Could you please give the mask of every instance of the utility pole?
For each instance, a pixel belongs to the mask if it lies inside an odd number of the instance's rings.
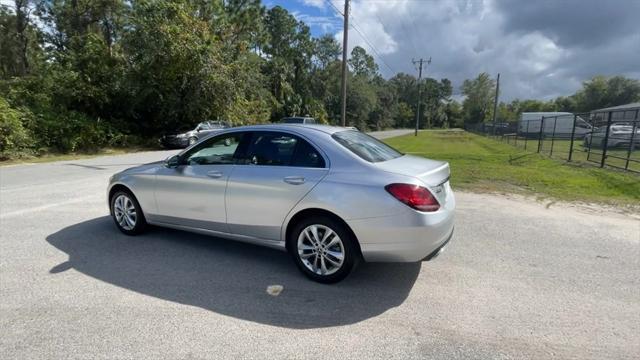
[[[419,64],[418,71],[419,71],[418,84],[418,99],[416,117],[415,131],[414,136],[417,136],[418,134],[419,125],[420,121],[421,105],[421,82],[423,65],[425,62],[430,65],[431,61],[431,56],[429,59],[425,61],[425,60],[421,58],[417,61],[412,59],[412,62],[414,65]]]
[[[496,129],[497,109],[499,95],[499,91],[500,73],[498,73],[497,77],[494,103],[493,114],[493,124],[492,133],[494,137],[496,134]]]
[[[346,108],[347,86],[347,58],[348,38],[348,34],[349,4],[349,0],[345,0],[344,11],[343,18],[344,16],[343,33],[343,41],[342,64],[342,70],[341,93],[341,124],[343,127],[346,126]]]

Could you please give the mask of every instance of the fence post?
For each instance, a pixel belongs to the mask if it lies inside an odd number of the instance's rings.
[[[633,124],[629,147],[628,149],[626,161],[625,166],[625,170],[628,170],[629,161],[630,161],[631,154],[634,148],[634,139],[637,127],[637,125],[640,120],[638,117],[640,109],[637,109],[636,112]]]
[[[574,114],[573,125],[571,135],[570,146],[568,158],[568,162],[571,162],[574,143],[575,130],[577,118],[577,116],[578,115]]]
[[[587,152],[587,161],[591,161],[590,158],[591,151],[593,144],[593,134],[595,126],[597,116],[596,114],[596,118],[591,118],[591,131],[589,137],[589,142]]]
[[[545,118],[544,115],[541,119],[539,135],[538,140],[538,145],[537,152],[540,153],[541,149],[541,143],[543,134],[544,126],[544,122]]]
[[[525,136],[525,142],[524,149],[526,150],[527,148],[527,144],[529,132],[529,121],[527,121],[526,131]]]
[[[553,153],[554,144],[555,134],[557,122],[557,115],[554,119],[554,125],[552,135],[551,145],[550,154],[549,156],[552,157]]]
[[[601,161],[600,166],[601,168],[604,167],[606,160],[607,151],[608,145],[608,139],[610,134],[610,130],[612,119],[612,115],[613,111],[609,111],[607,123],[606,127],[607,126],[603,143],[603,149]]]

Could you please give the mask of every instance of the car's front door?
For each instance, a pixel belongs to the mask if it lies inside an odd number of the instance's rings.
[[[228,182],[226,202],[227,214],[227,221],[230,232],[275,241],[280,240],[281,227],[287,214],[328,172],[328,163],[317,149],[303,138],[291,133],[271,131],[261,131],[253,133],[246,155],[245,161],[236,166]]]
[[[243,139],[250,133],[234,132],[213,137],[202,142],[179,157],[177,168],[162,168],[158,173],[156,179],[155,196],[158,209],[158,213],[152,221],[217,231],[227,232],[225,205],[225,191],[228,179],[233,170],[236,159],[243,151],[244,145],[248,139]]]

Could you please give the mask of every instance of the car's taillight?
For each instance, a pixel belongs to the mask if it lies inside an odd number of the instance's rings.
[[[417,185],[398,183],[386,185],[385,188],[392,196],[414,209],[425,212],[432,212],[436,211],[440,208],[440,204],[438,202],[427,188]]]

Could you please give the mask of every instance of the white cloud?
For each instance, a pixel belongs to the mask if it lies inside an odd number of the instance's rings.
[[[310,6],[318,8],[324,8],[326,3],[325,2],[324,0],[301,0],[302,3],[308,6]]]
[[[527,25],[526,29],[513,30],[513,16],[523,16],[512,7],[500,6],[504,0],[454,0],[432,1],[392,0],[382,1],[352,0],[351,20],[376,49],[379,55],[374,54],[365,40],[353,28],[349,33],[349,51],[356,45],[362,46],[375,57],[384,76],[388,77],[397,72],[415,73],[411,58],[432,58],[432,63],[426,68],[426,76],[451,79],[457,92],[464,79],[476,77],[479,72],[487,72],[494,77],[501,72],[501,95],[504,100],[516,98],[550,98],[574,93],[584,80],[598,74],[612,75],[619,74],[638,78],[640,57],[640,29],[626,35],[607,28],[610,38],[588,47],[583,46],[588,40],[576,36],[576,30],[571,26],[581,26],[579,18],[565,17],[561,28],[555,32],[548,31],[553,24]],[[563,6],[563,2],[544,2],[536,12],[552,12]],[[600,26],[607,26],[607,22],[620,21],[618,13],[616,19],[608,19],[604,12],[601,16]],[[337,41],[342,42],[342,31],[336,34]],[[528,7],[535,7],[538,2],[528,2]],[[388,63],[392,70],[383,64]],[[335,28],[341,30],[341,24]],[[563,37],[563,31],[569,35]],[[622,0],[620,6],[626,3]]]
[[[299,12],[300,11],[294,11],[291,13],[297,20],[301,21],[310,26],[315,26],[320,27],[323,33],[329,33],[333,32],[342,27],[342,21],[332,16],[314,16]]]

